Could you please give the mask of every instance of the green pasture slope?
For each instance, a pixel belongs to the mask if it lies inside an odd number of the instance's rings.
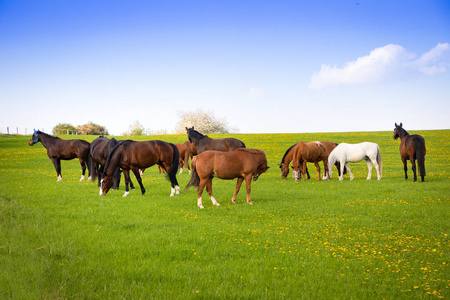
[[[0,135],[0,299],[117,299],[284,299],[436,299],[450,297],[450,201],[450,130],[410,132],[423,135],[426,141],[426,181],[413,183],[409,166],[410,179],[405,181],[398,149],[399,141],[392,140],[392,132],[300,134],[266,134],[234,135],[250,147],[265,150],[271,168],[251,185],[253,205],[245,203],[245,189],[241,190],[237,204],[230,203],[236,181],[213,180],[213,192],[221,206],[213,207],[205,191],[203,197],[205,210],[198,209],[195,189],[170,198],[170,184],[154,167],[146,171],[143,180],[148,193],[143,197],[138,189],[130,192],[130,197],[122,198],[124,187],[100,197],[98,187],[93,182],[79,182],[81,169],[77,160],[62,162],[63,182],[57,182],[56,173],[42,145],[28,146],[29,136],[14,136]],[[291,171],[287,180],[281,180],[278,164],[285,150],[299,140],[307,141],[322,140],[355,143],[369,140],[380,145],[383,161],[383,178],[377,182],[375,171],[371,181],[366,181],[367,169],[365,162],[351,165],[356,180],[350,182],[347,175],[343,182],[338,181],[335,170],[331,181],[318,181],[313,164],[308,164],[312,179],[305,182],[294,182]],[[179,143],[186,141],[185,134],[149,137]],[[185,172],[177,177],[183,189],[191,177]],[[91,142],[95,136],[80,136]]]

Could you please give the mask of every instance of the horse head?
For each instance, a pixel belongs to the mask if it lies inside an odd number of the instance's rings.
[[[113,184],[113,179],[112,177],[105,174],[102,180],[101,179],[100,195],[106,195],[107,193],[111,188]]]
[[[396,122],[395,125],[393,137],[394,140],[400,137],[400,133],[405,130],[402,128],[402,124],[401,122],[398,126]]]
[[[279,163],[279,166],[281,170],[282,176],[281,174],[282,179],[286,179],[289,173],[289,168],[285,163],[281,163],[280,165]]]
[[[39,138],[38,134],[41,132],[38,130],[36,131],[34,128],[34,132],[28,144],[31,146],[32,146],[37,143],[39,142]]]
[[[258,166],[257,170],[253,175],[253,181],[256,181],[259,177],[262,174],[267,171],[270,167],[268,166],[266,161],[264,161]]]
[[[301,178],[300,165],[295,163],[294,163],[292,167],[293,171],[293,176],[295,180],[296,181],[297,181]]]

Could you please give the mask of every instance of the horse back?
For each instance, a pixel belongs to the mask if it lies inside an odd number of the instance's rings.
[[[63,140],[59,139],[52,144],[47,147],[47,153],[50,158],[56,158],[64,160],[70,160],[76,158],[83,158],[87,159],[90,152],[90,143],[84,140],[77,139],[71,140]]]
[[[204,177],[215,176],[222,179],[233,179],[238,177],[242,177],[247,174],[255,172],[258,165],[252,153],[238,150],[226,152],[214,150],[208,150],[197,155],[196,166],[197,171],[200,177]]]
[[[414,156],[418,150],[419,147],[424,156],[426,153],[425,141],[423,137],[419,135],[408,135],[401,141],[400,148],[400,152],[402,156],[403,157],[407,157]]]

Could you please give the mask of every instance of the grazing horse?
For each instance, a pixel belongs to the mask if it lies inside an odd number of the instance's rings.
[[[199,154],[207,150],[214,150],[221,151],[225,152],[232,151],[239,148],[246,148],[245,144],[241,141],[237,139],[233,138],[213,139],[194,130],[194,127],[188,128],[186,126],[186,129],[189,141],[195,145],[198,154]]]
[[[407,131],[402,128],[402,122],[398,126],[395,122],[395,126],[393,138],[394,139],[400,138],[401,141],[400,146],[400,150],[401,158],[403,162],[405,175],[405,179],[408,179],[407,172],[407,160],[409,159],[411,163],[414,176],[414,182],[418,181],[417,180],[415,159],[417,159],[420,175],[423,183],[426,174],[425,169],[425,158],[426,152],[425,141],[423,137],[419,135],[410,135]]]
[[[338,161],[340,162],[340,172],[339,180],[343,180],[344,167],[346,168],[350,176],[350,180],[354,179],[353,175],[350,170],[348,162],[358,162],[366,159],[368,169],[368,173],[367,180],[371,180],[372,164],[375,166],[377,173],[377,179],[380,180],[382,176],[382,163],[380,151],[378,144],[374,143],[366,142],[362,142],[364,143],[354,144],[340,143],[330,154],[328,159],[329,171],[329,176],[331,179],[332,173],[332,167],[335,162]]]
[[[91,176],[90,161],[89,151],[90,146],[89,142],[79,139],[67,140],[63,140],[58,137],[55,137],[35,129],[34,132],[28,144],[32,146],[40,141],[47,150],[47,154],[54,165],[58,177],[57,181],[62,181],[61,168],[61,160],[70,160],[76,158],[78,158],[82,168],[82,175],[80,181],[84,181],[85,177],[86,165],[88,165],[89,178]]]
[[[182,174],[183,170],[183,168],[187,168],[189,171],[190,173],[190,168],[188,160],[193,156],[190,152],[191,145],[192,143],[188,141],[187,141],[182,144],[175,143],[175,147],[176,145],[178,149],[180,154],[180,170],[179,174]]]
[[[177,147],[173,144],[157,140],[140,142],[127,140],[117,145],[107,159],[104,169],[104,176],[101,182],[100,195],[104,195],[108,192],[112,185],[112,177],[118,168],[121,168],[124,174],[126,190],[124,196],[128,196],[129,192],[128,186],[130,181],[130,177],[129,170],[133,172],[141,188],[142,196],[146,191],[143,185],[139,170],[143,168],[148,168],[156,164],[164,169],[167,173],[168,178],[171,183],[171,197],[176,193],[179,194],[179,187],[176,176],[179,164],[179,153]]]
[[[198,187],[197,192],[198,203],[197,204],[200,209],[204,208],[202,204],[202,194],[205,186],[213,204],[217,206],[220,205],[213,196],[212,189],[212,181],[213,177],[217,177],[221,179],[231,179],[238,178],[236,185],[235,192],[232,198],[232,202],[236,204],[236,198],[243,181],[245,180],[247,193],[247,204],[253,204],[250,197],[251,187],[251,180],[256,181],[260,175],[269,169],[264,150],[241,148],[230,152],[214,151],[210,150],[197,155],[193,160],[192,165],[192,175],[190,181],[186,186],[185,191],[192,186]]]
[[[282,179],[288,178],[287,177],[289,173],[289,165],[293,158],[294,151],[292,151],[296,144],[295,144],[289,148],[285,153],[279,166],[281,170],[281,175]],[[324,141],[320,142],[325,146],[328,156],[331,152],[338,144],[333,142]],[[340,166],[339,162],[336,162],[335,166],[336,166],[338,173],[339,175],[340,173]],[[308,179],[310,179],[310,175],[309,174],[307,166],[306,169],[306,174]],[[323,181],[327,178],[324,172]],[[344,175],[346,173],[345,169],[344,171]]]
[[[93,176],[91,176],[92,181],[95,181],[95,179],[98,175],[98,187],[100,187],[106,161],[109,155],[113,150],[120,142],[113,138],[109,139],[102,136],[99,137],[90,143],[90,154],[92,158],[91,162],[92,162],[91,168]],[[116,172],[113,176],[113,182],[112,189],[119,189],[120,180],[121,174],[120,168],[118,168]],[[130,185],[132,189],[135,189],[131,180],[130,181]]]
[[[328,154],[325,147],[321,142],[316,141],[307,143],[304,142],[300,142],[295,145],[293,149],[293,176],[297,182],[300,178],[300,170],[303,177],[303,181],[306,181],[305,172],[306,174],[306,162],[313,162],[315,166],[318,173],[318,179],[320,182],[321,178],[319,162],[323,160],[324,168],[324,176],[325,180],[329,178],[328,173]]]

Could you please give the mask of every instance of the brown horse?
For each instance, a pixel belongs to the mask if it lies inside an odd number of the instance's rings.
[[[407,172],[407,160],[409,159],[411,163],[414,176],[414,182],[418,181],[417,180],[415,159],[417,159],[420,175],[423,183],[426,174],[425,169],[425,158],[426,152],[425,141],[423,137],[419,135],[411,135],[402,128],[402,122],[398,126],[395,122],[395,127],[393,137],[393,139],[401,138],[400,151],[401,157],[404,167],[405,179],[408,179]]]
[[[318,162],[323,160],[324,168],[324,176],[325,180],[329,179],[328,170],[328,154],[325,147],[321,142],[316,141],[307,143],[303,142],[300,142],[296,144],[293,149],[294,153],[293,158],[293,174],[296,182],[300,179],[300,170],[303,177],[303,181],[306,181],[305,175],[307,162],[312,162],[314,163],[318,173],[318,180],[321,181],[320,167]]]
[[[280,164],[279,165],[281,170],[282,176],[281,174],[282,179],[288,178],[287,177],[289,173],[289,165],[293,158],[294,152],[293,150],[296,145],[291,146],[285,153]],[[320,142],[325,146],[328,156],[331,152],[338,144],[333,142],[325,141]],[[338,174],[340,174],[340,163],[336,161],[335,165],[338,171]],[[307,166],[306,169],[306,174],[308,179],[310,179],[310,175],[309,174]],[[324,172],[323,180],[327,179]],[[344,170],[344,173],[346,173],[346,170]]]
[[[193,154],[191,154],[192,143],[188,141],[187,141],[182,144],[175,143],[175,145],[178,149],[180,154],[180,170],[179,174],[182,174],[183,170],[183,168],[187,168],[190,174],[190,166],[188,161],[190,157],[192,159]],[[192,147],[195,149],[195,146]],[[196,152],[195,150],[195,154],[196,156]]]
[[[179,194],[179,188],[176,176],[179,164],[179,153],[177,147],[173,144],[158,140],[141,142],[133,141],[125,141],[117,146],[109,156],[104,167],[104,176],[101,182],[100,195],[104,195],[108,192],[112,185],[112,176],[117,169],[121,168],[125,177],[126,192],[123,196],[129,195],[130,169],[133,172],[141,188],[142,195],[144,195],[145,191],[140,174],[139,169],[148,168],[156,164],[164,169],[167,173],[168,178],[171,183],[171,197],[176,193]]]
[[[199,154],[207,150],[214,150],[226,152],[228,151],[232,151],[239,148],[246,148],[245,144],[241,141],[237,139],[233,138],[213,139],[194,130],[194,127],[188,128],[186,126],[186,129],[189,141],[195,145],[198,154]]]
[[[193,161],[192,166],[192,175],[190,181],[186,186],[185,191],[192,186],[198,186],[197,195],[199,208],[204,208],[202,204],[202,194],[205,186],[213,204],[217,206],[221,205],[217,202],[212,193],[212,181],[213,177],[217,177],[221,179],[231,179],[238,178],[234,194],[231,201],[236,204],[236,198],[243,181],[245,180],[247,193],[247,203],[252,204],[250,196],[251,188],[251,178],[256,181],[260,175],[269,169],[264,151],[256,149],[251,149],[241,148],[230,152],[212,151],[206,151],[196,156]]]
[[[91,175],[91,171],[89,162],[91,158],[89,154],[90,152],[90,143],[84,140],[79,139],[67,140],[63,140],[57,137],[52,136],[38,130],[35,130],[28,144],[32,146],[40,141],[47,150],[47,154],[54,165],[58,177],[57,181],[62,181],[61,168],[61,160],[70,160],[76,158],[78,158],[82,168],[82,175],[80,181],[84,181],[85,179],[86,163],[88,166],[89,178]]]

